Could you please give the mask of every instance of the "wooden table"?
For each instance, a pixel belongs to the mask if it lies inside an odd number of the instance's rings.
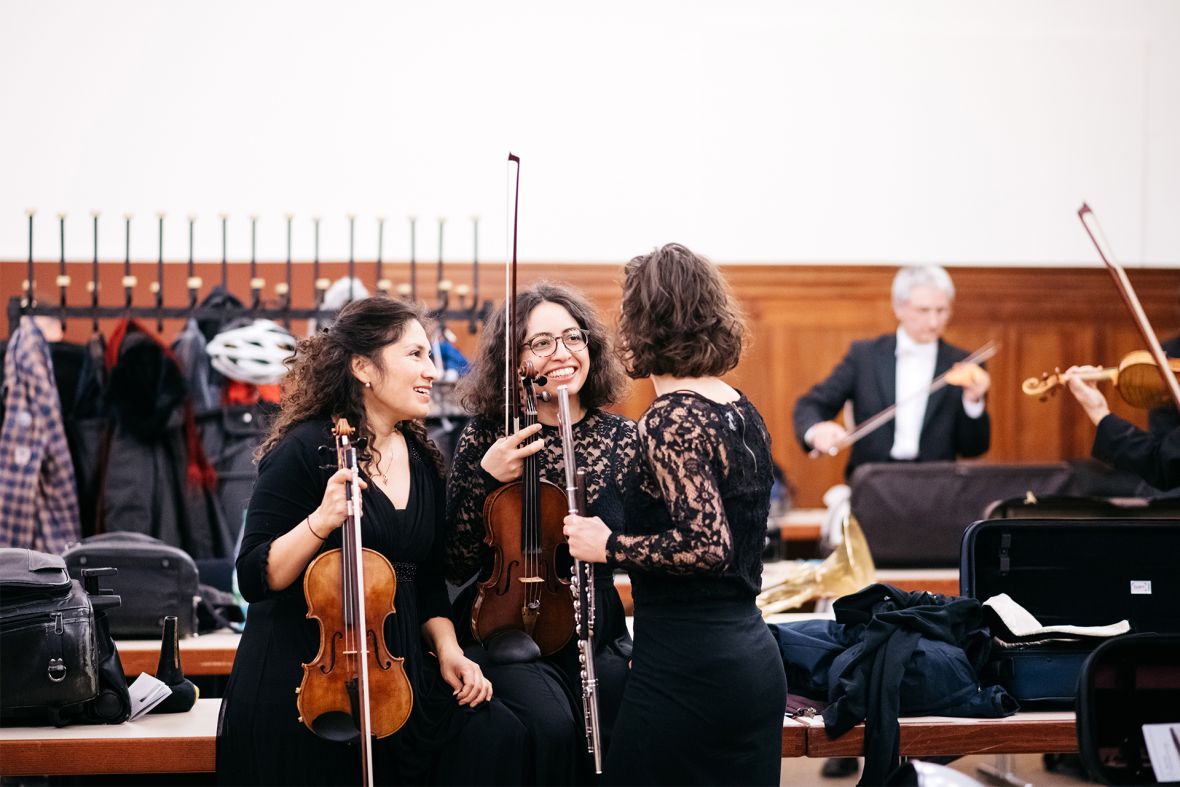
[[[229,676],[241,635],[230,631],[219,631],[179,640],[181,665],[185,675],[206,675]],[[125,674],[133,679],[141,673],[155,674],[159,662],[160,640],[117,640],[116,645]]]
[[[967,719],[931,716],[899,719],[901,753],[906,756],[965,755],[1007,753],[1065,753],[1078,751],[1074,712],[1024,712],[1001,719]],[[859,725],[838,739],[828,739],[821,717],[799,720],[808,727],[806,757],[862,756],[864,749],[864,725]]]
[[[221,699],[201,699],[190,712],[175,714],[150,714],[136,721],[115,725],[74,725],[61,728],[45,727],[20,727],[0,728],[0,775],[71,775],[205,772],[215,771],[215,735]]]
[[[0,776],[212,772],[215,768],[215,736],[220,699],[201,699],[191,712],[179,714],[151,714],[140,720],[119,725],[77,725],[58,729],[49,727],[0,728]],[[1059,752],[1076,752],[1074,713],[1022,713],[1003,719],[961,719],[945,717],[917,717],[900,719],[902,755],[913,756]],[[782,757],[863,756],[864,727],[859,725],[837,740],[828,740],[821,718],[783,720]]]

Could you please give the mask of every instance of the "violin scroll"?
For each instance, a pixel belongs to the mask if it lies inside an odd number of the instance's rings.
[[[1022,391],[1027,395],[1040,397],[1040,401],[1047,401],[1050,395],[1055,395],[1057,387],[1065,385],[1067,381],[1059,368],[1055,368],[1053,373],[1045,372],[1039,377],[1030,377],[1024,380],[1021,386]]]

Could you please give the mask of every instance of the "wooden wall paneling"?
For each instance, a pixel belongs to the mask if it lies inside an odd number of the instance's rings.
[[[984,462],[1048,462],[1088,455],[1094,430],[1068,392],[1042,404],[1018,392],[1023,378],[1077,363],[1114,364],[1142,343],[1107,273],[1099,268],[951,268],[958,294],[947,339],[972,350],[988,338],[1000,338],[1004,349],[989,365],[994,382],[988,402],[993,421],[993,445]],[[789,415],[798,396],[829,373],[852,341],[895,330],[888,290],[896,268],[879,266],[725,265],[722,271],[748,316],[753,340],[745,360],[730,377],[761,409],[772,435],[774,455],[796,489],[798,506],[819,506],[824,489],[841,480],[845,458],[810,460],[795,442]],[[617,317],[622,264],[520,265],[520,287],[545,278],[565,281],[583,290],[613,328]],[[1175,269],[1132,270],[1129,274],[1147,313],[1162,338],[1180,333],[1180,274]],[[122,263],[101,262],[102,305],[122,305]],[[613,409],[631,417],[639,417],[654,396],[649,381],[632,381],[627,397]],[[187,302],[184,262],[165,263],[165,303],[172,306]],[[57,303],[57,260],[36,262],[37,293],[42,304]],[[294,307],[310,307],[314,296],[311,265],[304,260],[293,265]],[[90,262],[68,262],[70,304],[87,305]],[[0,293],[6,301],[18,292],[26,271],[24,261],[0,261]],[[151,306],[155,262],[135,262],[136,305]],[[502,267],[490,264],[480,267],[480,296],[498,303],[502,296]],[[249,300],[248,264],[233,261],[228,268],[230,289],[244,301]],[[274,286],[286,273],[282,262],[259,263],[259,275],[268,280],[263,301],[275,303]],[[419,298],[435,303],[434,265],[422,264],[418,271]],[[219,262],[198,262],[196,272],[204,279],[202,299],[221,278]],[[456,285],[471,284],[470,263],[447,264],[446,274]],[[90,335],[90,320],[74,320],[67,326],[67,339],[82,342]],[[358,260],[355,271],[371,290],[375,289],[375,262]],[[471,358],[478,338],[455,324],[459,348]],[[1106,389],[1114,411],[1142,424],[1146,416],[1127,407]],[[346,274],[346,262],[323,261],[320,275],[333,280]],[[408,264],[391,261],[384,271],[395,283],[408,281]],[[172,338],[182,325],[178,320],[165,322],[164,339]],[[302,336],[307,326],[296,322],[293,331]],[[106,321],[101,329],[109,332],[115,321]]]

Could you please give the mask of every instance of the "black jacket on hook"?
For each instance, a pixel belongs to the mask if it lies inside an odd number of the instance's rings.
[[[109,374],[103,400],[105,419],[98,438],[97,450],[90,454],[97,465],[85,476],[93,477],[97,494],[95,532],[120,530],[146,533],[183,549],[197,559],[231,555],[234,542],[214,498],[215,476],[202,452],[181,372],[170,352],[149,332],[132,319],[120,325],[112,335],[106,361]]]

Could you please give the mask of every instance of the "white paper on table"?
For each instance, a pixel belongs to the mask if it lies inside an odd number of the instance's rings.
[[[1142,729],[1156,781],[1160,783],[1173,782],[1180,782],[1180,723],[1144,724]]]
[[[131,708],[130,720],[135,720],[148,712],[165,699],[171,695],[172,691],[166,684],[154,677],[142,672],[139,677],[128,687],[130,696]]]

